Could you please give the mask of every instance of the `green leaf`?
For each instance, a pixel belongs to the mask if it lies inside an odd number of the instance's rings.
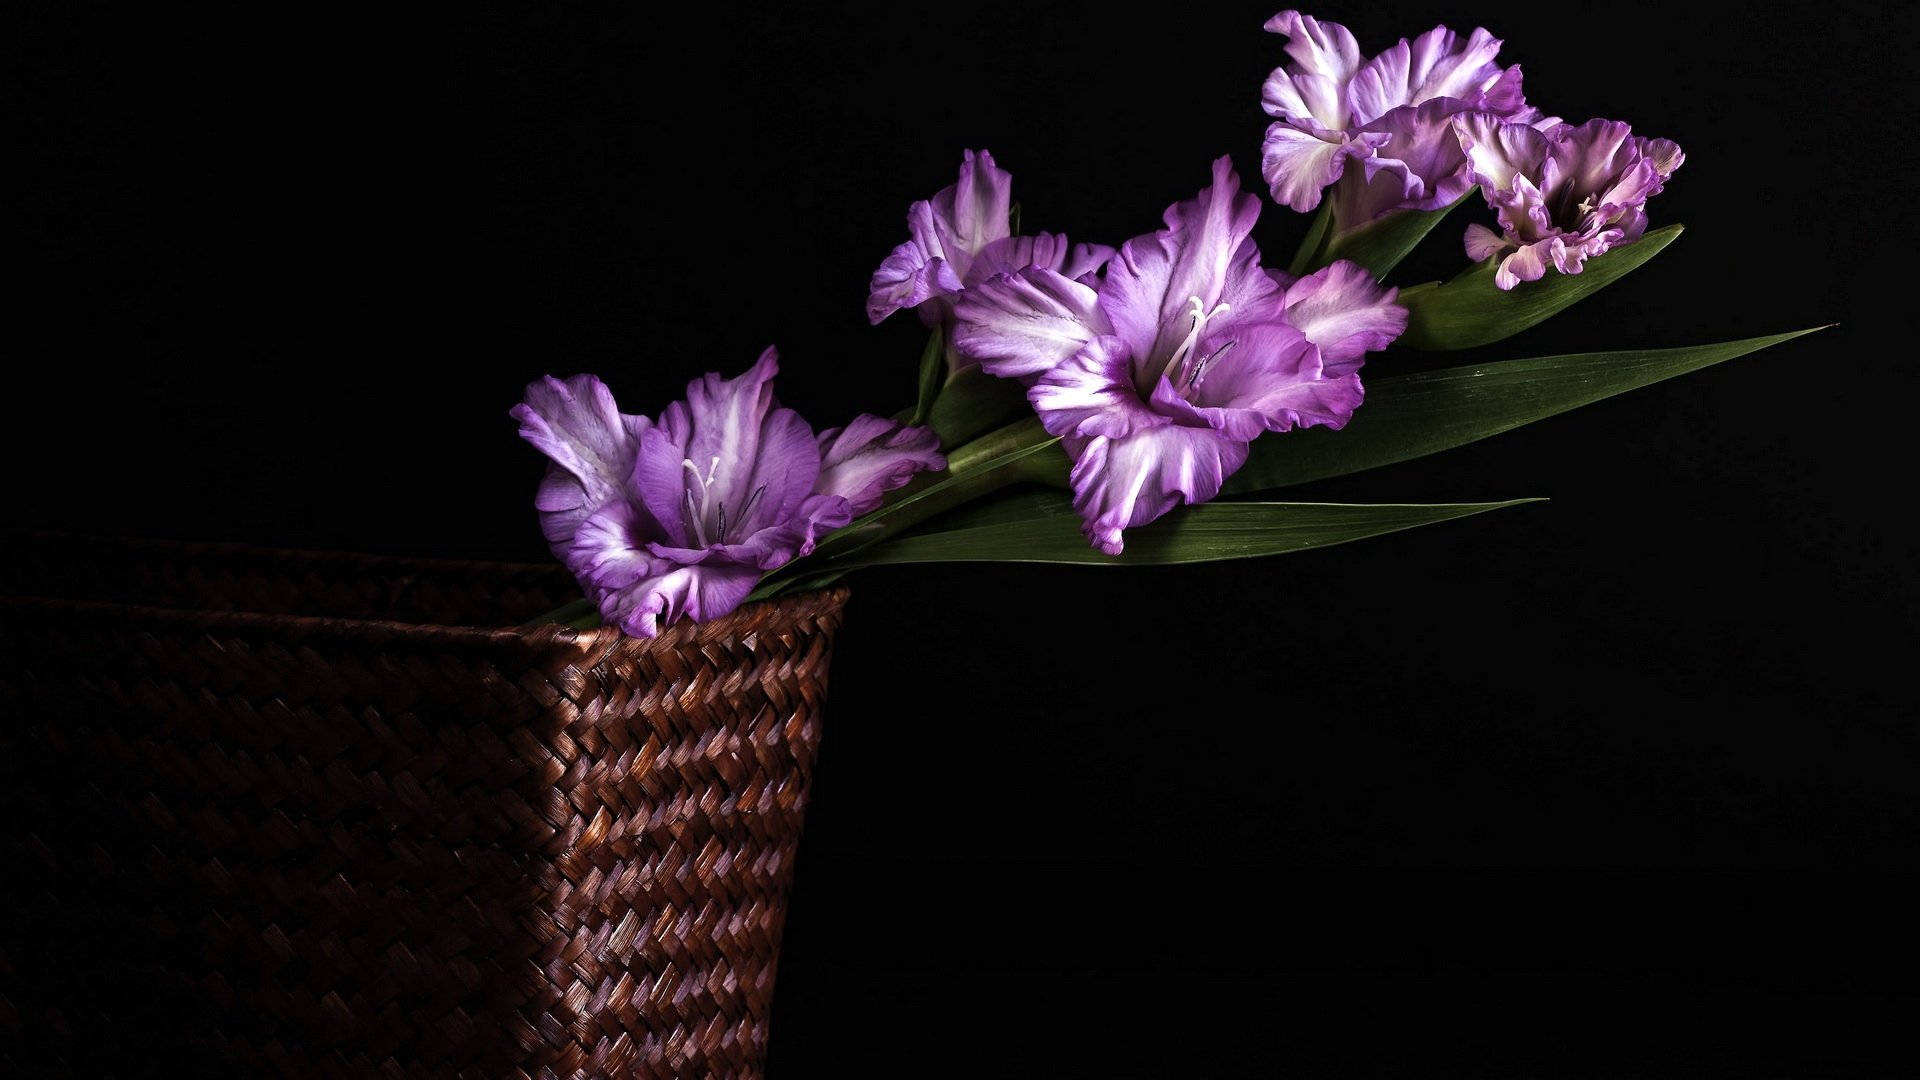
[[[1502,340],[1541,322],[1616,281],[1655,256],[1682,233],[1683,226],[1676,224],[1645,234],[1639,240],[1587,261],[1581,274],[1567,275],[1551,271],[1538,281],[1519,283],[1513,290],[1501,291],[1494,282],[1496,260],[1490,258],[1445,283],[1430,282],[1401,290],[1397,301],[1409,310],[1408,328],[1396,343],[1427,351],[1463,349]]]
[[[826,588],[845,576],[845,571],[836,571],[831,573],[809,576],[775,578],[770,575],[742,602],[747,603],[768,599],[775,596]]]
[[[1382,279],[1408,255],[1447,215],[1479,189],[1470,190],[1447,206],[1431,211],[1405,211],[1373,222],[1334,238],[1311,264],[1310,270],[1317,270],[1337,260],[1345,259],[1362,265],[1377,279]]]
[[[1058,563],[1108,566],[1184,564],[1264,556],[1328,546],[1539,500],[1449,504],[1362,504],[1219,502],[1183,508],[1150,525],[1128,530],[1124,554],[1109,557],[1088,545],[1068,496],[1057,492],[1023,497],[1025,510],[998,508],[990,523],[896,538],[829,564],[835,570],[886,564],[968,561]]]
[[[1048,435],[1035,418],[999,430],[948,453],[948,471],[924,475],[892,496],[890,501],[822,539],[811,554],[767,574],[753,596],[771,595],[798,579],[826,572],[838,564],[828,562],[861,550],[948,511],[1031,477],[1035,458],[1046,463],[1061,456],[1057,438]]]
[[[1507,361],[1368,380],[1366,400],[1343,431],[1315,428],[1264,436],[1253,443],[1248,461],[1225,485],[1226,494],[1258,491],[1357,472],[1423,456],[1470,443],[1554,415],[1803,336],[1821,327],[1710,345],[1665,349],[1588,353]]]
[[[968,367],[950,377],[934,401],[926,420],[939,436],[943,448],[958,447],[1011,422],[1031,414],[1024,389],[1016,380],[995,378],[974,367]]]
[[[916,404],[909,420],[912,425],[926,424],[942,388],[946,369],[944,332],[939,326],[934,326],[920,362]]]

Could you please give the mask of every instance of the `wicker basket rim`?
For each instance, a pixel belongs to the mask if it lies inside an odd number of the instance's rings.
[[[418,641],[422,643],[597,647],[610,645],[624,635],[614,627],[579,630],[560,624],[485,626],[231,610],[216,611],[63,597],[56,592],[0,593],[0,607],[133,621],[148,625],[293,633],[305,638],[347,637]],[[272,548],[235,543],[207,543],[160,539],[128,539],[44,530],[4,529],[0,537],[127,546],[165,556],[234,558],[306,566],[321,565],[346,569],[550,577],[565,573],[558,565]],[[649,642],[662,649],[736,639],[784,616],[797,617],[844,604],[850,593],[843,585],[782,596],[746,605],[718,619],[700,623],[677,622]]]
[[[339,550],[268,546],[229,541],[209,541],[154,537],[133,537],[99,533],[0,526],[0,541],[16,542],[89,544],[126,550],[181,554],[190,553],[197,557],[248,559],[265,563],[289,563],[336,566],[349,569],[372,571],[412,571],[426,573],[481,573],[519,577],[545,577],[561,571],[557,563],[545,563],[387,554]]]

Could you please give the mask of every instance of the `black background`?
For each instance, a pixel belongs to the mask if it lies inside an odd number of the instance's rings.
[[[1546,495],[1554,501],[1338,549],[1260,562],[1160,570],[955,566],[864,572],[844,635],[781,976],[771,1066],[774,1076],[1899,1076],[1916,1008],[1911,928],[1920,830],[1910,432],[1915,19],[1875,4],[1453,4],[1324,7],[1372,52],[1441,21],[1500,33],[1533,101],[1573,120],[1604,114],[1682,143],[1689,159],[1651,213],[1690,231],[1631,280],[1504,344],[1441,362],[1719,340],[1837,321],[1826,333],[1440,457],[1299,491],[1302,498],[1415,501]],[[529,498],[541,464],[505,415],[529,377],[598,371],[633,412],[654,412],[702,370],[740,371],[770,341],[783,349],[782,398],[821,427],[906,402],[923,333],[909,316],[869,329],[861,308],[871,268],[904,234],[904,207],[950,182],[962,147],[988,146],[1011,172],[1029,226],[1118,244],[1200,187],[1220,152],[1254,177],[1262,128],[1257,89],[1283,44],[1258,28],[1273,6],[978,3],[583,13],[352,14],[327,6],[104,14],[65,5],[27,16],[15,212],[9,521],[83,530],[481,557],[544,558]],[[1305,221],[1269,205],[1257,238],[1283,264]],[[1464,260],[1449,239],[1424,249],[1395,280],[1447,275]],[[1396,352],[1369,372],[1437,362]]]

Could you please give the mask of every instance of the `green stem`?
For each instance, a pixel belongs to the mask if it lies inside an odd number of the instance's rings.
[[[1307,232],[1289,265],[1288,272],[1296,277],[1304,275],[1318,263],[1330,244],[1333,231],[1332,200],[1329,193],[1323,193],[1321,204]]]
[[[769,573],[749,599],[768,597],[802,579],[834,571],[833,560],[847,556],[871,544],[896,535],[935,516],[1017,482],[1059,472],[1058,439],[1047,434],[1037,419],[1031,418],[996,430],[951,451],[946,472],[921,478],[892,501],[823,539],[811,555]],[[1045,464],[1038,467],[1031,459],[1038,459]]]

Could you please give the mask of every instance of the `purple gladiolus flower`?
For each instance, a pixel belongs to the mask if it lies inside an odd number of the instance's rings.
[[[1502,68],[1494,61],[1502,41],[1477,28],[1464,40],[1443,25],[1363,61],[1353,35],[1341,24],[1319,21],[1294,11],[1283,11],[1264,24],[1267,30],[1291,38],[1285,50],[1294,63],[1274,70],[1263,87],[1263,108],[1278,120],[1269,126],[1263,146],[1262,171],[1275,201],[1305,213],[1319,205],[1324,188],[1337,184],[1332,208],[1338,228],[1345,232],[1397,210],[1434,210],[1453,202],[1471,187],[1463,156],[1448,124],[1453,115],[1482,112],[1527,123],[1540,117],[1523,102],[1520,67]]]
[[[1091,543],[1111,555],[1123,551],[1123,529],[1153,521],[1180,504],[1205,502],[1245,462],[1250,442],[1264,432],[1316,425],[1343,427],[1363,397],[1358,371],[1366,352],[1382,349],[1405,328],[1407,312],[1358,265],[1342,261],[1297,282],[1261,267],[1250,233],[1260,212],[1258,198],[1242,193],[1228,158],[1215,161],[1211,188],[1166,210],[1164,229],[1126,242],[1100,278],[1082,281],[1041,266],[998,277],[969,290],[956,303],[956,344],[991,374],[1028,381],[1030,399],[1048,432],[1060,436],[1074,462],[1071,478],[1075,505]]]
[[[673,403],[656,419],[620,413],[608,388],[591,374],[530,383],[523,403],[512,410],[523,436],[552,460],[535,501],[548,542],[599,607],[605,620],[636,636],[650,636],[683,615],[697,621],[719,617],[739,606],[763,573],[811,551],[818,536],[879,505],[885,492],[898,487],[920,470],[945,468],[933,431],[869,416],[818,437],[799,415],[774,403],[771,382],[778,368],[775,350],[769,347],[749,371],[731,381],[711,373],[689,384],[686,401]]]
[[[1638,239],[1648,226],[1644,206],[1685,159],[1680,147],[1671,141],[1633,136],[1627,123],[1597,119],[1578,126],[1557,124],[1546,127],[1504,122],[1485,116],[1461,116],[1452,121],[1476,182],[1497,214],[1501,233],[1477,224],[1468,227],[1464,242],[1469,257],[1477,262],[1507,252],[1496,270],[1495,283],[1503,291],[1542,277],[1549,263],[1565,275],[1581,273],[1585,259]]]
[[[966,150],[957,183],[929,199],[913,203],[907,215],[911,239],[895,248],[873,275],[867,307],[870,321],[876,324],[902,308],[916,308],[925,324],[932,326],[950,320],[953,296],[997,275],[1039,265],[1077,279],[1097,271],[1114,253],[1110,246],[1083,244],[1070,246],[1065,235],[1042,233],[1030,236],[1011,235],[1011,175],[996,167],[990,152]]]

